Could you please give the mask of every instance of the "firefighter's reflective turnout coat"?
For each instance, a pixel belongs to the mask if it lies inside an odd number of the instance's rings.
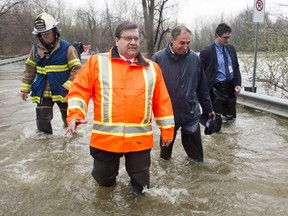
[[[26,61],[26,69],[24,72],[24,77],[22,81],[21,87],[21,91],[29,93],[31,90],[31,98],[32,102],[41,103],[42,97],[50,98],[54,101],[66,102],[66,96],[71,85],[75,75],[81,66],[81,63],[77,56],[75,49],[66,41],[57,39],[55,49],[46,58],[47,49],[41,44],[35,43],[30,53],[29,57]]]
[[[145,58],[139,53],[134,62],[129,65],[124,59],[120,58],[116,46],[109,53],[91,56],[82,68],[78,72],[66,98],[68,102],[68,123],[73,119],[84,120],[87,114],[89,101],[92,97],[94,108],[94,119],[92,132],[89,146],[111,152],[125,153],[145,150],[153,148],[152,111],[156,122],[162,133],[162,137],[164,141],[173,139],[174,121],[173,112],[171,102],[162,75],[160,67],[155,63]]]

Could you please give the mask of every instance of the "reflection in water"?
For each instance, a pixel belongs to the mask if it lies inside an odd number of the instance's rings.
[[[220,133],[210,136],[202,135],[204,147],[205,161],[201,165],[188,160],[179,139],[175,144],[172,161],[159,160],[158,135],[155,136],[155,147],[152,151],[151,180],[151,188],[145,190],[144,196],[135,197],[132,192],[122,160],[116,187],[106,188],[99,187],[90,174],[93,161],[89,154],[88,144],[91,128],[91,124],[79,127],[79,133],[75,138],[65,137],[59,112],[56,108],[53,121],[54,135],[37,134],[35,122],[35,105],[30,102],[21,102],[19,93],[21,77],[24,62],[11,65],[0,66],[0,136],[0,215],[10,216],[15,215],[62,215],[83,215],[87,216],[102,215],[225,215],[286,215],[288,211],[288,174],[287,167],[288,149],[287,120],[264,113],[254,111],[238,106],[238,118],[234,123],[224,124],[223,129]],[[90,115],[89,120],[93,121]]]

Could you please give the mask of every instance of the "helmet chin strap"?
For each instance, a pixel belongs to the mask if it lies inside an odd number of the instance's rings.
[[[41,35],[42,34],[39,34],[37,35],[40,41],[44,47],[48,50],[49,54],[50,54],[55,47],[55,45],[57,37],[58,37],[56,32],[54,31],[53,30],[54,35],[54,39],[53,42],[52,42],[48,44],[45,42]]]

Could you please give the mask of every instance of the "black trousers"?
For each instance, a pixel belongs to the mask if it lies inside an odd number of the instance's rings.
[[[181,129],[181,139],[183,147],[188,157],[198,162],[203,162],[203,149],[201,137],[201,133],[199,123],[197,129],[194,133]],[[173,147],[177,133],[177,132],[181,125],[177,124],[175,124],[174,131],[174,136],[173,140],[169,146],[167,147],[162,147],[162,140],[160,136],[160,157],[166,160],[169,160],[172,154]]]
[[[90,153],[94,160],[92,175],[97,182],[101,186],[107,186],[105,187],[113,186],[116,182],[116,178],[118,174],[119,167],[120,161],[120,157],[125,156],[125,167],[128,174],[130,178],[131,185],[132,185],[136,192],[141,193],[144,187],[150,188],[150,174],[149,170],[151,163],[150,153],[151,149],[137,152],[121,153],[114,153],[105,151],[91,147],[90,148]]]
[[[67,120],[66,122],[67,114],[67,109],[68,105],[65,101],[65,103],[59,102],[54,102],[53,103],[52,98],[43,98],[42,102],[41,103],[37,103],[36,112],[36,119],[37,129],[42,132],[49,133],[47,134],[52,134],[52,128],[51,121],[53,118],[53,107],[55,103],[57,104],[60,110],[62,119],[64,123],[64,127],[67,127]]]
[[[232,81],[228,81],[218,82],[213,85],[213,89],[210,93],[212,103],[214,111],[217,114],[221,114],[226,117],[231,119],[236,118],[236,93],[235,93],[233,81],[231,80]]]

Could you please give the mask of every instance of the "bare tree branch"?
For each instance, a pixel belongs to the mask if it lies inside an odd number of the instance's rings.
[[[4,15],[6,13],[15,6],[19,4],[23,4],[24,2],[25,1],[21,1],[7,0],[0,0],[0,16]]]

